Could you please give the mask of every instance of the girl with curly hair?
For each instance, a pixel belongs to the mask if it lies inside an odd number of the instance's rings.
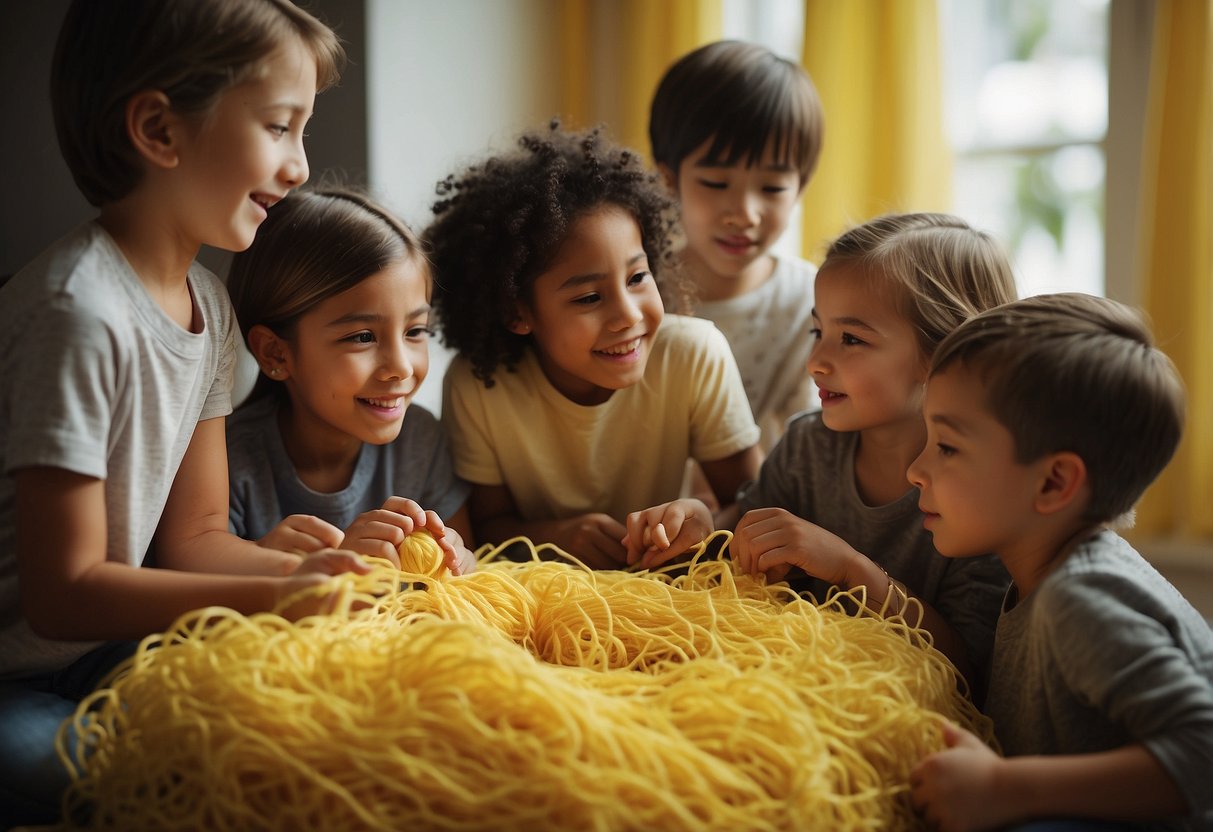
[[[434,222],[425,234],[435,278],[434,304],[445,342],[458,352],[445,378],[443,410],[458,474],[473,485],[469,505],[474,534],[479,541],[499,542],[518,535],[556,544],[597,568],[619,567],[657,549],[671,555],[693,546],[713,528],[710,510],[698,500],[678,500],[687,459],[699,461],[721,506],[732,506],[738,486],[756,477],[760,463],[759,434],[726,339],[710,322],[666,313],[663,299],[676,306],[683,296],[668,253],[671,205],[638,156],[609,142],[598,130],[571,134],[553,122],[549,131],[524,134],[516,151],[486,159],[439,183]]]

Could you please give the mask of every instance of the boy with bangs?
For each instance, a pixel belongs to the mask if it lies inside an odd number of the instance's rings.
[[[649,131],[654,162],[679,202],[685,241],[681,262],[698,289],[694,315],[713,321],[726,337],[735,355],[753,414],[762,431],[761,447],[769,452],[791,416],[817,404],[806,366],[811,347],[814,265],[800,259],[777,256],[770,250],[783,234],[817,162],[822,143],[823,115],[817,92],[803,68],[756,44],[727,40],[708,44],[682,57],[667,70],[656,91],[651,108]]]
[[[908,471],[937,550],[954,559],[995,552],[1013,577],[997,626],[985,712],[992,718],[1005,759],[956,726],[945,726],[946,750],[927,757],[911,774],[914,801],[935,829],[1032,829],[1213,829],[1213,631],[1177,590],[1113,530],[1175,453],[1183,424],[1184,392],[1176,370],[1135,311],[1110,300],[1078,294],[1032,297],[988,311],[966,322],[940,345],[932,361],[924,405],[929,443]]]

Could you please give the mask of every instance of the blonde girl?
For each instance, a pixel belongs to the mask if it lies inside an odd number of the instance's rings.
[[[833,242],[815,280],[815,344],[807,365],[820,393],[822,410],[797,416],[762,468],[760,478],[741,496],[732,554],[742,569],[791,582],[821,598],[829,586],[866,589],[869,606],[890,613],[900,612],[911,595],[924,605],[924,623],[940,648],[973,683],[988,656],[1000,604],[1009,578],[994,556],[952,561],[939,554],[922,524],[918,488],[907,487],[906,469],[924,448],[927,434],[922,412],[926,373],[936,345],[968,317],[1015,299],[1015,283],[1005,254],[992,238],[950,215],[920,213],[883,216],[849,231]]]

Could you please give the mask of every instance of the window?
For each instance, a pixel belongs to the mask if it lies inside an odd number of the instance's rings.
[[[946,127],[955,153],[953,211],[1003,240],[1012,255],[1021,295],[1053,291],[1079,291],[1104,295],[1104,193],[1106,168],[1108,0],[940,0]]]

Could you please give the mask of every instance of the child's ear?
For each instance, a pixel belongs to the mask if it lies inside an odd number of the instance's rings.
[[[517,302],[517,312],[516,316],[506,327],[515,334],[522,335],[529,335],[532,331],[531,315],[529,310],[523,302]]]
[[[1085,465],[1081,457],[1074,453],[1066,451],[1051,454],[1041,461],[1043,475],[1035,501],[1035,508],[1042,514],[1052,514],[1071,506],[1085,493],[1088,482],[1088,477]]]
[[[287,343],[266,326],[259,324],[251,328],[247,339],[249,350],[257,362],[262,372],[272,379],[278,381],[285,381],[289,376],[288,358],[289,354]]]
[[[662,163],[657,163],[657,170],[663,182],[672,192],[677,193],[678,189],[678,185],[676,173],[669,165]]]
[[[145,90],[134,95],[128,100],[125,111],[126,127],[129,139],[139,156],[161,168],[174,168],[179,160],[177,147],[174,142],[176,131],[180,129],[180,120],[172,109],[168,98],[163,92],[156,90]]]

